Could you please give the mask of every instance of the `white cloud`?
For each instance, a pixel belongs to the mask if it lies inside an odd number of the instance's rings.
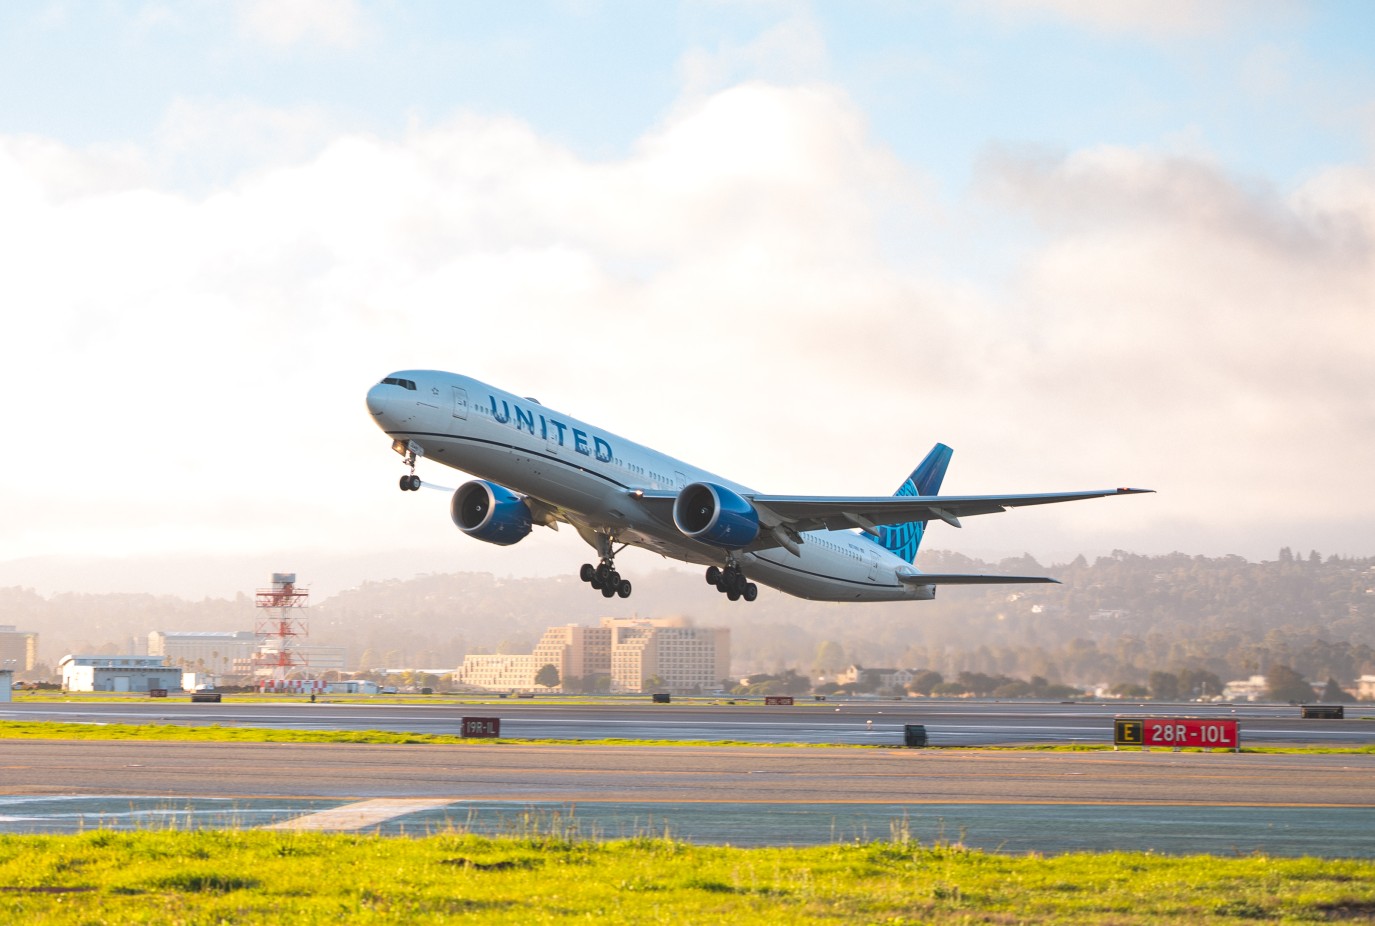
[[[1132,422],[1107,447],[1088,440],[1084,456],[1104,461],[1115,455],[1146,461],[1168,485],[1178,516],[1200,524],[1221,519],[1260,531],[1278,519],[1339,519],[1348,515],[1375,458],[1375,383],[1367,372],[1375,361],[1375,246],[1370,175],[1365,171],[1331,170],[1289,196],[1233,178],[1215,165],[1105,147],[1053,159],[997,158],[989,186],[1042,222],[1051,239],[1028,259],[1018,293],[1025,317],[1050,335],[1039,363],[1026,366],[1025,411],[1061,402],[1092,428],[1099,422]]]
[[[982,0],[977,6],[1001,19],[1012,22],[1030,19],[1050,17],[1096,31],[1117,34],[1140,34],[1156,38],[1170,38],[1215,35],[1241,17],[1253,18],[1257,15],[1282,10],[1284,5],[1274,0],[1155,0],[1099,0]]]
[[[940,542],[975,548],[1052,537],[1059,551],[1090,535],[1124,547],[1190,546],[1190,536],[1250,537],[1271,523],[1375,514],[1358,488],[1373,459],[1371,226],[1375,221],[1375,184],[1366,170],[1334,168],[1287,196],[1203,162],[1110,147],[1035,158],[1007,152],[990,161],[982,181],[1000,208],[1035,218],[1044,238],[1023,243],[1022,271],[1010,284],[943,278],[886,249],[892,213],[940,233],[917,176],[872,140],[864,119],[844,95],[824,87],[746,83],[685,103],[617,161],[587,161],[517,120],[467,114],[390,139],[312,128],[299,146],[285,127],[293,114],[245,110],[243,125],[264,127],[262,160],[211,196],[169,193],[146,168],[213,145],[216,109],[178,102],[156,148],[111,156],[32,139],[3,139],[0,301],[20,308],[0,345],[0,366],[18,402],[6,424],[26,445],[0,464],[8,514],[0,534],[0,557],[74,551],[323,547],[357,551],[408,542],[457,543],[440,502],[399,507],[398,462],[361,408],[366,387],[392,369],[429,366],[466,371],[772,492],[890,492],[929,444],[943,438],[960,450],[948,489],[965,492],[1087,488],[1129,480],[1163,490],[1158,498],[990,520]]]
[[[336,48],[351,48],[358,44],[364,32],[363,11],[355,0],[236,0],[235,13],[241,29],[250,37],[267,45],[284,48],[304,43],[313,43]]]

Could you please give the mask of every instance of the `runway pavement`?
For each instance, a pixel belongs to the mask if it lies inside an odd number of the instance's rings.
[[[164,723],[302,729],[358,730],[369,729],[421,733],[457,733],[461,716],[499,716],[504,737],[522,738],[606,739],[613,738],[717,741],[873,744],[902,742],[904,724],[925,725],[932,745],[957,746],[1063,743],[1111,743],[1114,715],[1229,717],[1241,722],[1243,745],[1361,745],[1375,743],[1375,706],[1352,705],[1351,720],[1302,720],[1298,706],[1274,705],[1003,702],[937,699],[804,701],[790,707],[767,707],[759,702],[651,704],[645,697],[579,705],[554,699],[511,699],[492,704],[463,704],[438,699],[432,704],[390,704],[324,700],[318,703],[269,703],[230,696],[221,704],[193,704],[183,700],[69,701],[22,701],[2,706],[0,718],[96,723]]]
[[[355,819],[368,832],[419,832],[454,826],[481,831],[507,831],[534,816],[560,815],[599,835],[639,835],[668,829],[680,838],[741,844],[780,844],[887,837],[901,830],[927,842],[945,840],[1007,851],[1144,848],[1165,852],[1238,851],[1373,857],[1375,847],[1375,756],[1144,752],[1049,753],[897,748],[904,722],[926,722],[934,742],[960,735],[1004,741],[1109,741],[1113,713],[1091,705],[850,703],[779,710],[755,705],[618,705],[596,707],[532,703],[468,706],[269,705],[222,703],[22,703],[4,706],[0,719],[58,719],[88,722],[175,722],[348,729],[363,728],[453,732],[462,714],[500,715],[506,735],[612,736],[735,739],[792,734],[895,746],[878,750],[691,746],[525,745],[510,742],[395,746],[7,740],[0,750],[0,832],[59,831],[96,826],[258,826],[304,820]],[[1300,721],[1295,708],[1264,708],[1243,715],[1243,738],[1302,736],[1336,744],[1371,740],[1370,721]],[[380,805],[399,808],[391,819],[377,816]]]

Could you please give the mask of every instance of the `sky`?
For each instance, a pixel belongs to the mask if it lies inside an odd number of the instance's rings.
[[[453,529],[442,494],[397,492],[401,463],[363,408],[367,387],[398,368],[462,371],[771,494],[889,494],[936,440],[956,448],[944,491],[960,494],[1149,487],[1159,494],[1018,511],[932,529],[926,545],[984,556],[1033,554],[1047,563],[1117,550],[1273,559],[1281,547],[1366,557],[1375,548],[1375,160],[1375,8],[1360,2],[986,0],[961,3],[566,0],[514,4],[340,0],[15,0],[0,6],[0,375],[8,396],[0,474],[0,579],[56,589],[91,577],[25,579],[33,563],[270,557],[308,564],[345,560],[364,579],[413,568],[571,573],[591,552],[570,532],[537,531],[515,548],[486,547]]]

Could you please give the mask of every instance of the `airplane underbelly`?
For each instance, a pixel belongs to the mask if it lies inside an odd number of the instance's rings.
[[[901,601],[913,598],[907,588],[898,584],[883,584],[859,575],[836,575],[824,573],[815,567],[809,568],[805,560],[783,551],[768,551],[763,554],[756,554],[744,568],[749,578],[795,596],[811,600],[834,601]]]

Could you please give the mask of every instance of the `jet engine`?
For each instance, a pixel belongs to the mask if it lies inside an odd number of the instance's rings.
[[[758,536],[760,527],[757,513],[749,501],[726,487],[703,482],[690,484],[680,492],[674,503],[673,514],[675,525],[688,538],[727,549],[740,549],[750,544]]]
[[[450,508],[451,517],[456,526],[466,534],[486,542],[504,546],[517,543],[530,533],[532,528],[532,514],[524,500],[512,491],[500,485],[481,480],[473,480],[459,487],[452,496]]]

